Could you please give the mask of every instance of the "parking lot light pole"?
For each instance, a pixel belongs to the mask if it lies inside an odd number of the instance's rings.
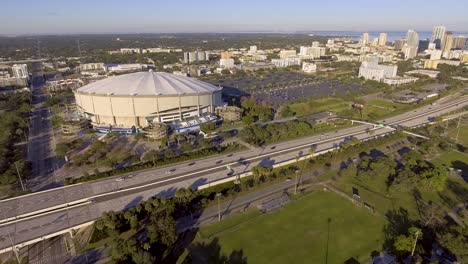
[[[220,198],[222,195],[221,193],[217,193],[216,195],[218,202],[218,222],[222,221],[221,220],[221,216],[220,203]]]

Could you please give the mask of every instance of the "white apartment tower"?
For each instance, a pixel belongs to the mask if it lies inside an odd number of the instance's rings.
[[[11,67],[13,75],[15,78],[28,79],[29,77],[28,69],[26,64],[15,64]]]
[[[380,33],[378,40],[378,45],[381,46],[386,46],[387,38],[387,33]]]
[[[431,40],[432,43],[436,43],[436,47],[439,48],[440,48],[442,40],[443,40],[446,30],[447,29],[443,26],[437,26],[433,28],[433,30]]]
[[[369,34],[367,33],[363,33],[362,38],[362,43],[363,45],[367,45],[370,44],[369,38]]]
[[[418,47],[419,43],[419,39],[418,34],[416,31],[412,30],[408,30],[407,35],[407,45],[411,47]]]

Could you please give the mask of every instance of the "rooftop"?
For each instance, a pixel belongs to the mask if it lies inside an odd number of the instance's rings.
[[[215,86],[193,78],[161,72],[155,72],[150,71],[146,72],[138,72],[111,77],[91,83],[80,88],[76,91],[83,93],[103,94],[112,95],[130,95],[134,96],[143,95],[166,95],[189,94],[210,93],[222,89]]]

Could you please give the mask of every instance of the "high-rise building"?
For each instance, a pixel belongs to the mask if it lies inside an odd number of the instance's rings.
[[[459,49],[464,50],[465,48],[466,43],[468,38],[464,36],[457,36],[453,37],[453,44],[452,49]]]
[[[257,47],[255,44],[254,46],[250,46],[249,53],[252,53],[253,54],[257,52]]]
[[[433,28],[433,30],[431,40],[432,43],[436,43],[436,48],[440,48],[442,44],[443,39],[446,31],[446,28],[443,26],[437,26]]]
[[[295,57],[296,55],[296,50],[281,50],[279,54],[279,56],[281,59],[286,58]]]
[[[362,43],[363,45],[367,45],[370,44],[369,38],[369,34],[367,33],[363,33],[362,38]]]
[[[404,52],[405,59],[410,59],[416,56],[417,54],[417,47],[413,46],[411,46],[405,45],[402,49],[403,54]]]
[[[16,78],[27,79],[29,78],[29,74],[28,72],[27,65],[25,64],[14,64],[11,68],[13,76]]]
[[[394,42],[394,49],[397,50],[401,50],[406,43],[406,39],[396,39]]]
[[[195,51],[193,52],[184,52],[184,63],[190,63],[200,61],[205,61],[209,60],[209,52],[207,51]]]
[[[446,32],[442,45],[442,49],[444,52],[448,52],[452,49],[454,40],[453,36],[451,32]]]
[[[312,41],[312,47],[319,47],[319,43],[320,44],[318,41],[314,41],[313,43]]]
[[[381,46],[386,46],[387,38],[387,33],[380,33],[378,40],[378,45]]]
[[[424,40],[420,40],[419,43],[418,48],[418,52],[421,52],[425,50],[429,49],[430,40],[428,39],[422,39]],[[432,44],[434,44],[433,42]]]
[[[418,47],[419,41],[418,33],[416,31],[412,30],[408,30],[407,35],[407,45],[413,47]]]

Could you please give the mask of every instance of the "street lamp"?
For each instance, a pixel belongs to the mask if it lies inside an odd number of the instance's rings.
[[[23,184],[22,179],[20,174],[19,169],[17,165],[17,162],[19,161],[14,162],[14,163],[17,173],[19,180],[22,190],[22,191],[26,191],[26,190]]]
[[[222,193],[217,193],[216,195],[218,202],[218,222],[222,221],[221,220],[221,216],[220,203],[220,198],[222,195]]]

